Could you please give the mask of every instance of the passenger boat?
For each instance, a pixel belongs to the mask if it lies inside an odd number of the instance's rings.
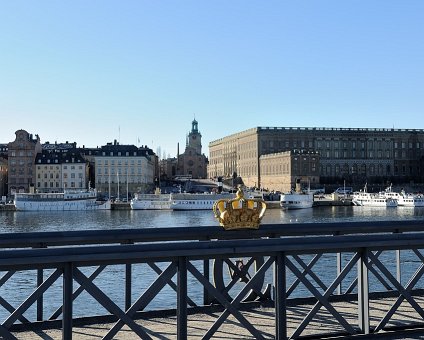
[[[280,205],[283,210],[299,209],[312,208],[314,201],[314,192],[310,191],[309,185],[307,190],[302,190],[301,187],[300,179],[296,179],[296,188],[287,193],[282,193],[280,196]]]
[[[281,208],[285,210],[310,208],[313,207],[314,197],[313,193],[308,191],[304,193],[300,192],[291,191],[287,193],[282,193],[280,196],[280,204]]]
[[[398,201],[390,197],[386,197],[383,193],[367,193],[367,187],[365,184],[364,191],[354,192],[352,198],[352,204],[357,206],[380,207],[398,207]]]
[[[153,194],[136,194],[134,198],[130,202],[131,209],[136,210],[170,210],[172,201],[172,194],[164,194],[157,193]]]
[[[95,189],[91,189],[87,190],[67,190],[61,193],[15,193],[14,203],[16,210],[21,211],[74,211],[97,210],[110,210],[111,206],[110,201],[97,201],[97,193]]]
[[[234,194],[230,193],[219,193],[221,194],[209,193],[200,194],[194,193],[178,193],[172,195],[171,210],[208,210],[212,209],[215,202],[220,199],[230,199],[234,198]]]
[[[421,195],[417,195],[406,193],[403,189],[400,193],[398,192],[392,191],[392,187],[390,186],[383,192],[379,194],[386,196],[384,197],[389,198],[396,200],[398,202],[398,206],[413,207],[424,207],[424,197]]]

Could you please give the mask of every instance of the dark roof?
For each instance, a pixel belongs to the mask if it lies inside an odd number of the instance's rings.
[[[79,152],[58,152],[50,150],[43,150],[42,153],[37,154],[35,162],[37,164],[53,164],[74,163],[86,163],[85,159],[82,156]]]

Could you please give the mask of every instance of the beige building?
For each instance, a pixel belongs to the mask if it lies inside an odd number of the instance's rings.
[[[36,175],[35,190],[38,192],[62,192],[65,190],[84,190],[88,188],[88,164],[82,156],[78,152],[74,151],[43,150],[43,152],[37,155],[35,163]]]
[[[24,130],[19,130],[15,132],[16,137],[15,141],[8,143],[8,194],[13,196],[15,192],[29,192],[29,188],[34,184],[35,178],[35,159],[37,154],[41,152],[42,148],[40,143],[40,139],[37,134],[33,139],[33,135]]]
[[[261,156],[285,151],[296,150],[319,153],[320,157],[319,175],[321,184],[339,184],[344,182],[353,184],[362,185],[366,182],[384,183],[388,182],[397,183],[424,183],[424,172],[421,165],[424,154],[424,130],[412,129],[377,129],[355,128],[309,128],[257,127],[213,141],[209,144],[209,160],[208,173],[209,177],[221,176],[228,177],[235,172],[249,186],[262,186],[262,175],[259,161]]]
[[[98,193],[106,197],[113,196],[123,198],[130,197],[137,192],[148,192],[154,189],[155,178],[158,176],[158,165],[157,158],[151,149],[144,147],[139,148],[133,145],[120,145],[116,140],[113,144],[109,143],[105,146],[89,151],[84,158],[89,158],[94,165],[95,173],[95,187]]]
[[[261,183],[261,187],[267,189],[277,191],[286,192],[295,188],[295,183],[300,183],[302,187],[307,188],[309,185],[313,187],[320,182],[319,175],[319,163],[320,157],[317,152],[309,151],[302,151],[296,150],[264,155],[260,156],[260,170],[262,182]]]

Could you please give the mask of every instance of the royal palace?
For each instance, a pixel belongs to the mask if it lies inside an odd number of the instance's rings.
[[[222,176],[226,177],[237,176],[242,178],[245,185],[284,191],[293,188],[295,182],[300,179],[303,184],[309,183],[313,187],[320,185],[349,183],[355,185],[363,185],[367,183],[381,183],[408,184],[424,182],[424,130],[420,129],[353,128],[317,128],[295,127],[256,127],[209,142],[209,155],[208,176],[212,178]]]

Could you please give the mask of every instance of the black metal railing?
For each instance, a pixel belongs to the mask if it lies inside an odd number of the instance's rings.
[[[142,339],[151,337],[137,320],[145,309],[166,287],[175,293],[176,333],[179,339],[187,338],[187,314],[191,307],[221,305],[224,311],[202,337],[206,339],[211,338],[231,314],[255,338],[260,339],[265,337],[240,311],[242,304],[252,301],[268,301],[272,306],[275,321],[274,334],[277,339],[302,337],[321,308],[338,324],[337,332],[341,334],[369,334],[388,329],[401,304],[407,302],[416,316],[413,322],[405,322],[404,327],[424,325],[424,312],[417,297],[422,290],[420,284],[424,271],[424,257],[420,250],[424,248],[424,221],[378,222],[271,225],[264,225],[258,230],[224,231],[217,227],[164,228],[9,234],[0,234],[0,306],[5,317],[0,328],[0,336],[6,339],[15,337],[17,331],[29,330],[35,322],[41,323],[60,319],[63,338],[72,339],[72,327],[79,296],[85,293],[117,320],[104,338],[111,339],[125,324]],[[101,273],[111,266],[123,266],[124,277],[122,303],[115,301],[98,281]],[[32,272],[36,271],[34,289],[17,302],[11,300],[6,287],[18,273]],[[395,292],[392,307],[370,317],[370,300],[374,299],[373,293]],[[310,310],[301,321],[293,324],[287,311],[292,299],[308,298]],[[134,280],[135,272],[142,265],[157,275],[148,286],[134,288],[142,279]],[[341,301],[354,301],[358,316],[352,321],[334,306]],[[45,302],[50,289],[60,293],[60,306],[47,316]],[[202,295],[200,299],[191,296],[187,286],[188,277],[197,282]],[[322,328],[315,336],[328,335],[328,331]]]

